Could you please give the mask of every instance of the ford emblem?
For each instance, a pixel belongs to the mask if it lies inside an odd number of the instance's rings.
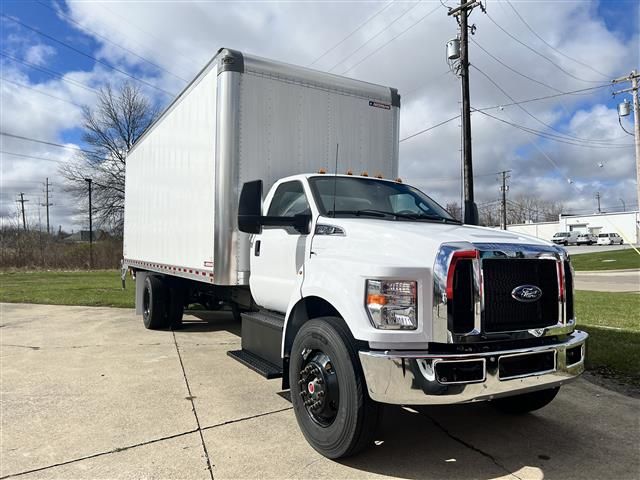
[[[539,287],[532,285],[522,285],[517,287],[512,290],[511,295],[514,299],[520,302],[528,303],[538,301],[541,297],[543,292]]]

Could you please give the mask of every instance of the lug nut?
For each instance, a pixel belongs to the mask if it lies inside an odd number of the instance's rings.
[[[323,397],[325,396],[325,392],[323,391],[319,391],[317,395],[319,397]]]

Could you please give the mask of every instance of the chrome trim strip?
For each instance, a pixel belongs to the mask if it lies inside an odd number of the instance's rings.
[[[469,354],[438,354],[421,351],[360,351],[359,355],[370,397],[374,400],[383,403],[405,405],[451,404],[490,400],[496,398],[556,387],[575,379],[584,371],[584,361],[571,365],[566,365],[566,350],[579,345],[583,346],[589,335],[581,331],[576,331],[561,342],[551,345]],[[556,362],[556,370],[548,373],[539,373],[525,377],[503,380],[499,380],[499,358],[504,355],[535,353],[555,350]],[[481,382],[461,384],[444,384],[436,380],[434,370],[419,367],[432,365],[434,361],[459,360],[474,360],[483,358],[486,363],[486,379]]]

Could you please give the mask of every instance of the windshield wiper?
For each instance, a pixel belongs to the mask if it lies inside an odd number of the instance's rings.
[[[416,214],[410,218],[418,219],[422,219],[431,220],[447,223],[452,223],[459,224],[463,223],[459,221],[452,218],[448,218],[433,214],[419,213],[421,214]]]
[[[367,210],[338,210],[332,211],[334,210],[327,211],[327,216],[334,216],[337,214],[343,214],[361,216],[370,216],[382,218],[388,215],[395,215],[392,213],[382,211],[365,209]]]
[[[434,220],[444,222],[461,223],[453,219],[449,219],[436,215],[431,215],[424,213],[409,214],[403,213],[396,213],[382,210],[372,209],[362,209],[360,210],[339,210],[326,212],[328,215],[337,214],[350,214],[358,216],[370,216],[382,218],[382,217],[389,216],[396,218],[404,218],[412,220]]]

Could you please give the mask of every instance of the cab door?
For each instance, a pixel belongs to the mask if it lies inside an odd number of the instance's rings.
[[[250,278],[250,285],[252,294],[257,304],[264,308],[284,313],[295,290],[299,288],[307,249],[307,242],[311,239],[311,234],[302,234],[293,227],[274,227],[264,226],[261,234],[256,234],[251,245],[250,258],[251,271]],[[309,201],[303,184],[299,179],[281,183],[277,186],[266,212],[266,216],[293,217],[301,214],[312,215]]]

